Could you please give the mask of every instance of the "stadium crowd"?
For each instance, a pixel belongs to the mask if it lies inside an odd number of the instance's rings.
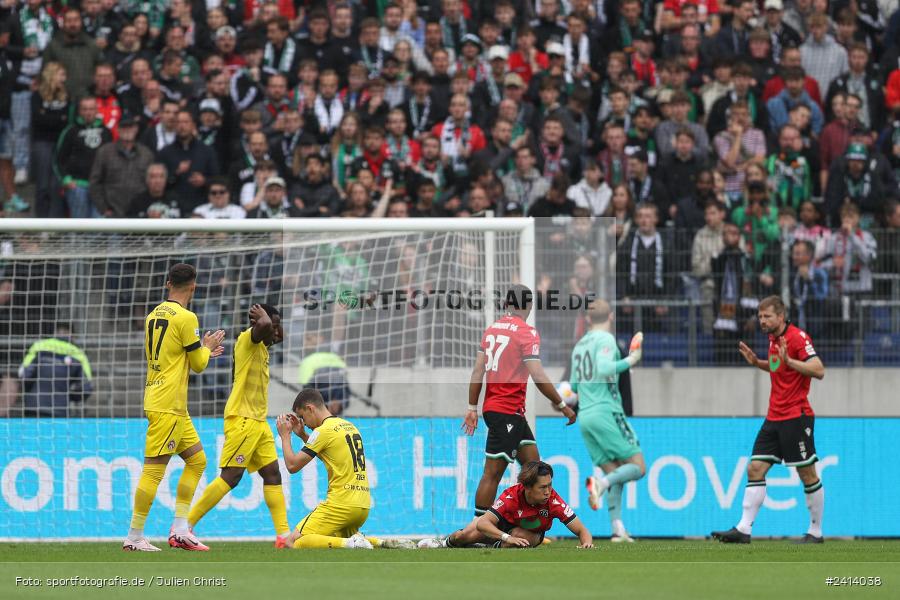
[[[405,0],[394,1],[208,0],[3,0],[0,10],[0,185],[4,193],[3,216],[258,219],[262,218],[504,216],[549,217],[567,233],[557,237],[566,275],[541,285],[590,290],[597,252],[589,217],[614,217],[618,295],[624,300],[690,296],[705,304],[702,329],[728,341],[740,335],[755,298],[788,291],[801,325],[816,337],[830,318],[852,330],[851,302],[872,296],[899,300],[900,248],[900,12],[897,0],[595,0]],[[643,314],[642,326],[663,331],[679,324],[662,304]],[[14,276],[7,267],[0,283],[0,306],[9,303]],[[35,192],[27,200],[17,191],[31,181]]]

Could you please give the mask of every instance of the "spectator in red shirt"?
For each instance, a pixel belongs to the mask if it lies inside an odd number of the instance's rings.
[[[111,133],[113,141],[118,140],[118,128],[122,113],[122,108],[114,91],[116,82],[114,67],[106,62],[95,66],[93,91],[97,104],[97,110],[98,116]]]
[[[449,116],[445,121],[434,126],[432,133],[440,139],[442,156],[448,159],[455,174],[464,176],[468,171],[467,162],[470,156],[486,147],[486,138],[481,128],[470,122],[468,115],[470,108],[470,103],[467,95],[457,94],[450,99]]]
[[[778,95],[785,88],[785,82],[782,74],[786,69],[802,68],[802,58],[799,48],[788,47],[782,50],[781,68],[778,74],[768,80],[763,90],[762,98],[763,102],[767,102],[771,98]],[[821,108],[823,107],[819,86],[815,79],[805,74],[804,79],[804,88],[814,102]]]
[[[653,32],[648,29],[636,34],[633,41],[634,51],[631,57],[631,66],[636,75],[638,80],[648,87],[653,87],[659,83],[657,75],[656,64],[652,57],[654,48],[654,43]]]
[[[662,24],[664,30],[678,30],[686,24],[682,17],[682,10],[686,4],[697,8],[699,24],[705,25],[704,29],[707,36],[714,36],[720,28],[719,7],[717,0],[664,0]]]
[[[527,87],[533,75],[549,67],[549,57],[535,48],[535,33],[526,25],[519,30],[516,39],[516,50],[509,55],[509,72],[519,74]]]
[[[296,15],[294,7],[294,3],[290,0],[245,0],[244,5],[244,21],[247,22],[253,21],[259,14],[265,4],[277,4],[279,13],[290,20],[294,19]]]
[[[820,181],[822,190],[827,189],[828,173],[834,160],[842,156],[848,147],[853,130],[859,126],[858,117],[861,106],[861,101],[856,95],[839,92],[832,97],[832,108],[835,118],[823,128],[819,139],[820,159]]]

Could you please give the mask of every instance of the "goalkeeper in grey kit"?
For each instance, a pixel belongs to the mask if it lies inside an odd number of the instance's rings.
[[[636,365],[641,360],[643,335],[639,331],[631,340],[629,356],[622,359],[612,329],[614,315],[607,301],[595,300],[589,307],[588,312],[591,328],[576,345],[572,353],[570,383],[579,400],[579,427],[593,464],[599,467],[606,474],[601,478],[588,477],[586,482],[591,509],[598,510],[601,496],[606,493],[613,542],[634,542],[625,529],[621,516],[623,486],[644,476],[646,467],[637,437],[624,415],[618,384],[619,374]]]

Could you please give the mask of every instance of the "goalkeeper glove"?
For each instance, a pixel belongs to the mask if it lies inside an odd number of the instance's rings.
[[[624,359],[629,363],[629,367],[633,367],[642,359],[642,348],[643,336],[642,332],[637,332],[631,340],[629,351],[629,355]]]

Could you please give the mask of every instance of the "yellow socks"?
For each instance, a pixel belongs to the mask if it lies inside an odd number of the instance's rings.
[[[305,534],[294,542],[294,548],[299,549],[317,549],[344,548],[347,542],[347,538],[334,537],[317,534]]]
[[[129,538],[136,539],[143,537],[143,529],[159,485],[163,478],[166,468],[166,464],[144,464],[135,494],[133,513]]]
[[[190,508],[191,501],[207,464],[205,451],[201,450],[185,460],[185,466],[182,474],[178,482],[176,494],[175,521],[175,530],[187,529],[187,519]]]
[[[191,528],[198,522],[232,489],[221,477],[217,477],[206,487],[204,492],[200,499],[193,505],[188,515],[188,522]]]
[[[282,536],[287,535],[290,531],[287,517],[285,500],[282,485],[279,484],[275,485],[264,485],[263,490],[264,498],[270,513],[277,536]]]

